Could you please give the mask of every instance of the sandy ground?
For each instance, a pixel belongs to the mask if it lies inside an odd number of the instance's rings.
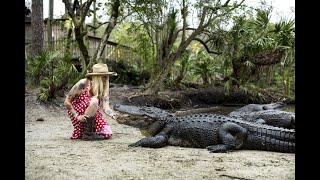
[[[162,148],[156,149],[136,147],[128,147],[129,144],[137,141],[143,137],[138,130],[130,127],[118,124],[113,119],[108,119],[114,134],[111,139],[103,141],[91,141],[73,140],[69,139],[73,129],[71,122],[64,109],[61,102],[60,106],[48,105],[42,105],[35,101],[34,92],[27,92],[25,100],[25,179],[29,180],[36,179],[57,179],[98,180],[102,179],[129,180],[143,179],[152,180],[163,180],[182,179],[186,180],[205,179],[265,179],[286,180],[295,179],[295,154],[248,150],[244,150],[226,153],[210,153],[206,149],[186,148],[170,146]],[[39,121],[40,117],[44,121]]]

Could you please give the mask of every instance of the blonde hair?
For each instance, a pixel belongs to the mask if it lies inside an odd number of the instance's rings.
[[[91,86],[93,97],[102,98],[108,96],[109,92],[109,76],[93,76],[90,78],[92,82],[92,86]]]

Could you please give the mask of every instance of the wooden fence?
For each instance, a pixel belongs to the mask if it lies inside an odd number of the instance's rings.
[[[55,50],[61,50],[61,56],[63,56],[65,52],[67,35],[69,20],[67,19],[54,19],[51,24],[52,24],[52,36],[53,44],[52,48]],[[104,59],[119,60],[123,60],[135,58],[139,58],[130,50],[130,48],[126,46],[120,45],[114,42],[108,41],[103,53],[102,58]],[[88,37],[86,42],[87,44],[89,55],[92,57],[98,46],[101,38],[93,35],[93,34],[88,33]],[[32,35],[31,24],[31,18],[25,18],[25,48],[26,52],[29,52],[31,48],[31,39]],[[73,59],[78,59],[81,57],[81,53],[76,42],[74,37],[74,33],[72,33],[72,39],[70,49]],[[44,44],[45,48],[48,47],[48,40],[47,29],[48,21],[44,19]]]

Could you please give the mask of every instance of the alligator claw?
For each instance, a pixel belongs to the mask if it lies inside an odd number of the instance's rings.
[[[226,145],[211,145],[213,146],[208,146],[207,149],[208,151],[209,149],[210,153],[226,153],[227,152],[227,148]]]
[[[137,143],[133,143],[128,145],[130,147],[138,147],[140,145]]]

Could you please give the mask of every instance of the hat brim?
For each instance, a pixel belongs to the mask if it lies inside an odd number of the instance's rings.
[[[117,73],[115,72],[109,72],[105,73],[89,73],[85,75],[85,77],[94,76],[103,76],[112,75],[117,76]]]

